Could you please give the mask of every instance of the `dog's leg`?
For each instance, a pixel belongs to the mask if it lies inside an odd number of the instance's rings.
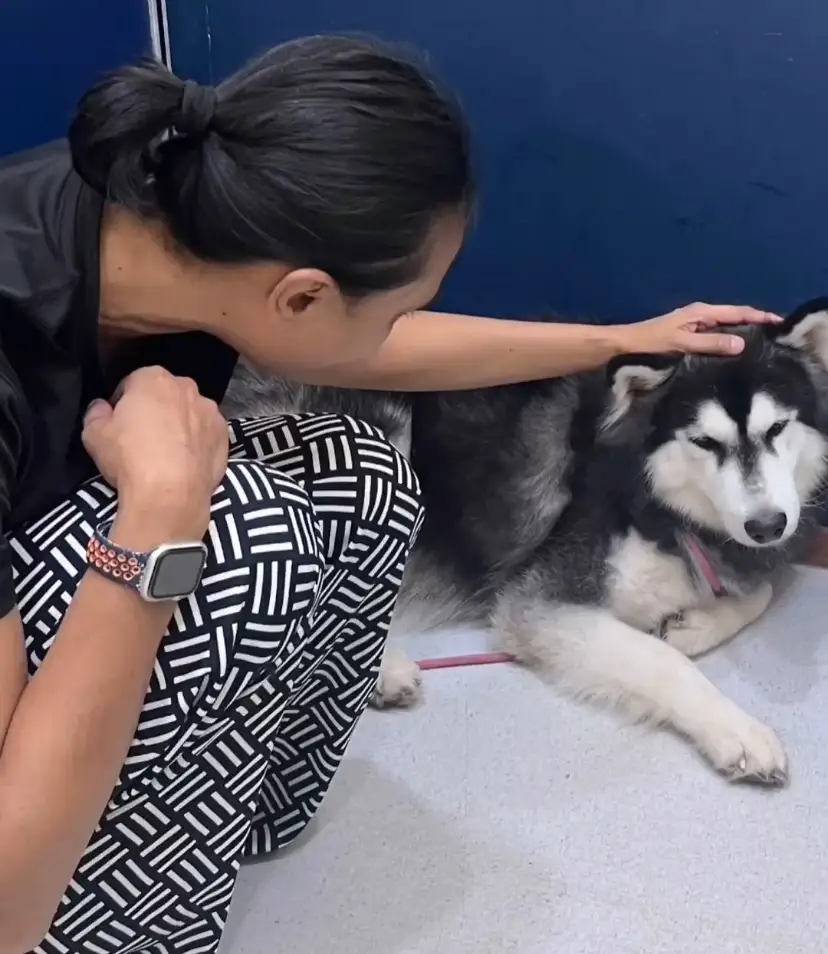
[[[668,622],[663,639],[671,646],[690,657],[701,655],[730,639],[761,616],[769,606],[773,592],[771,584],[765,583],[747,597],[722,597],[709,607],[688,610]]]
[[[637,719],[668,724],[690,740],[722,774],[732,780],[752,780],[778,785],[787,781],[787,760],[783,749],[773,731],[744,712],[712,685],[684,655],[666,643],[626,625],[602,609],[551,603],[516,588],[502,594],[492,620],[508,651],[553,677],[561,687],[573,694],[615,704]]]
[[[375,708],[387,708],[392,707],[405,708],[412,707],[420,701],[422,694],[420,669],[394,641],[389,641],[386,645],[381,664],[377,685],[369,703]]]

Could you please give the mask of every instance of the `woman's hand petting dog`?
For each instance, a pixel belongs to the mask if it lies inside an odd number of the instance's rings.
[[[724,333],[711,333],[711,329],[729,325],[772,324],[783,321],[779,316],[747,306],[721,305],[694,303],[653,319],[627,326],[622,329],[624,349],[627,354],[709,354],[732,355],[739,354],[744,349],[744,340],[737,336]]]

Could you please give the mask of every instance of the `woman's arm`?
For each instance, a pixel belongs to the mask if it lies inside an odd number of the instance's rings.
[[[774,322],[777,317],[745,306],[694,304],[653,320],[631,325],[582,325],[553,322],[511,321],[422,311],[401,318],[378,353],[370,360],[317,373],[308,383],[393,390],[460,390],[563,376],[600,367],[619,354],[680,352],[735,353],[743,344],[740,338],[724,334],[698,333],[718,325]]]
[[[0,619],[0,693],[7,687],[15,702],[3,702],[5,738],[0,754],[0,954],[21,954],[40,944],[109,799],[130,746],[160,644],[175,604],[146,602],[135,592],[89,570],[80,582],[43,663],[27,685],[22,672],[23,631],[18,613]],[[164,543],[202,539],[210,521],[210,499],[226,470],[229,440],[227,426],[214,403],[201,397],[194,382],[172,376],[160,368],[138,370],[125,381],[115,408],[99,400],[87,409],[82,435],[84,447],[105,478],[118,490],[118,509],[109,537],[123,547],[144,552]]]
[[[0,702],[6,715],[5,743],[0,751],[0,954],[22,954],[42,942],[62,896],[104,810],[122,766],[135,729],[158,649],[174,608],[172,603],[148,603],[132,592],[89,571],[82,580],[41,668],[26,686],[23,671],[23,633],[17,612],[0,621]],[[111,536],[124,546],[142,550],[182,535],[199,538],[205,529],[197,519],[190,530],[178,518],[165,522],[152,507],[122,509]]]
[[[27,670],[25,650],[19,614],[15,611],[0,620],[0,757],[11,719],[21,694],[26,684]]]

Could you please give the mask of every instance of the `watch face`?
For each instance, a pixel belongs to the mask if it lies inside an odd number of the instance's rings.
[[[159,554],[152,562],[146,587],[148,597],[153,600],[169,600],[191,595],[197,587],[206,561],[206,548],[202,545],[185,545],[170,548]]]

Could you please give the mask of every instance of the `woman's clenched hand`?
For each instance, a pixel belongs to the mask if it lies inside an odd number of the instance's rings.
[[[123,381],[111,403],[100,400],[92,403],[86,413],[82,438],[85,448],[102,474],[119,491],[119,511],[127,508],[149,521],[160,518],[170,533],[180,532],[192,535],[203,522],[202,534],[209,523],[210,498],[226,472],[228,453],[228,429],[216,403],[201,396],[195,383],[189,378],[175,377],[162,368],[150,367],[137,370]]]

